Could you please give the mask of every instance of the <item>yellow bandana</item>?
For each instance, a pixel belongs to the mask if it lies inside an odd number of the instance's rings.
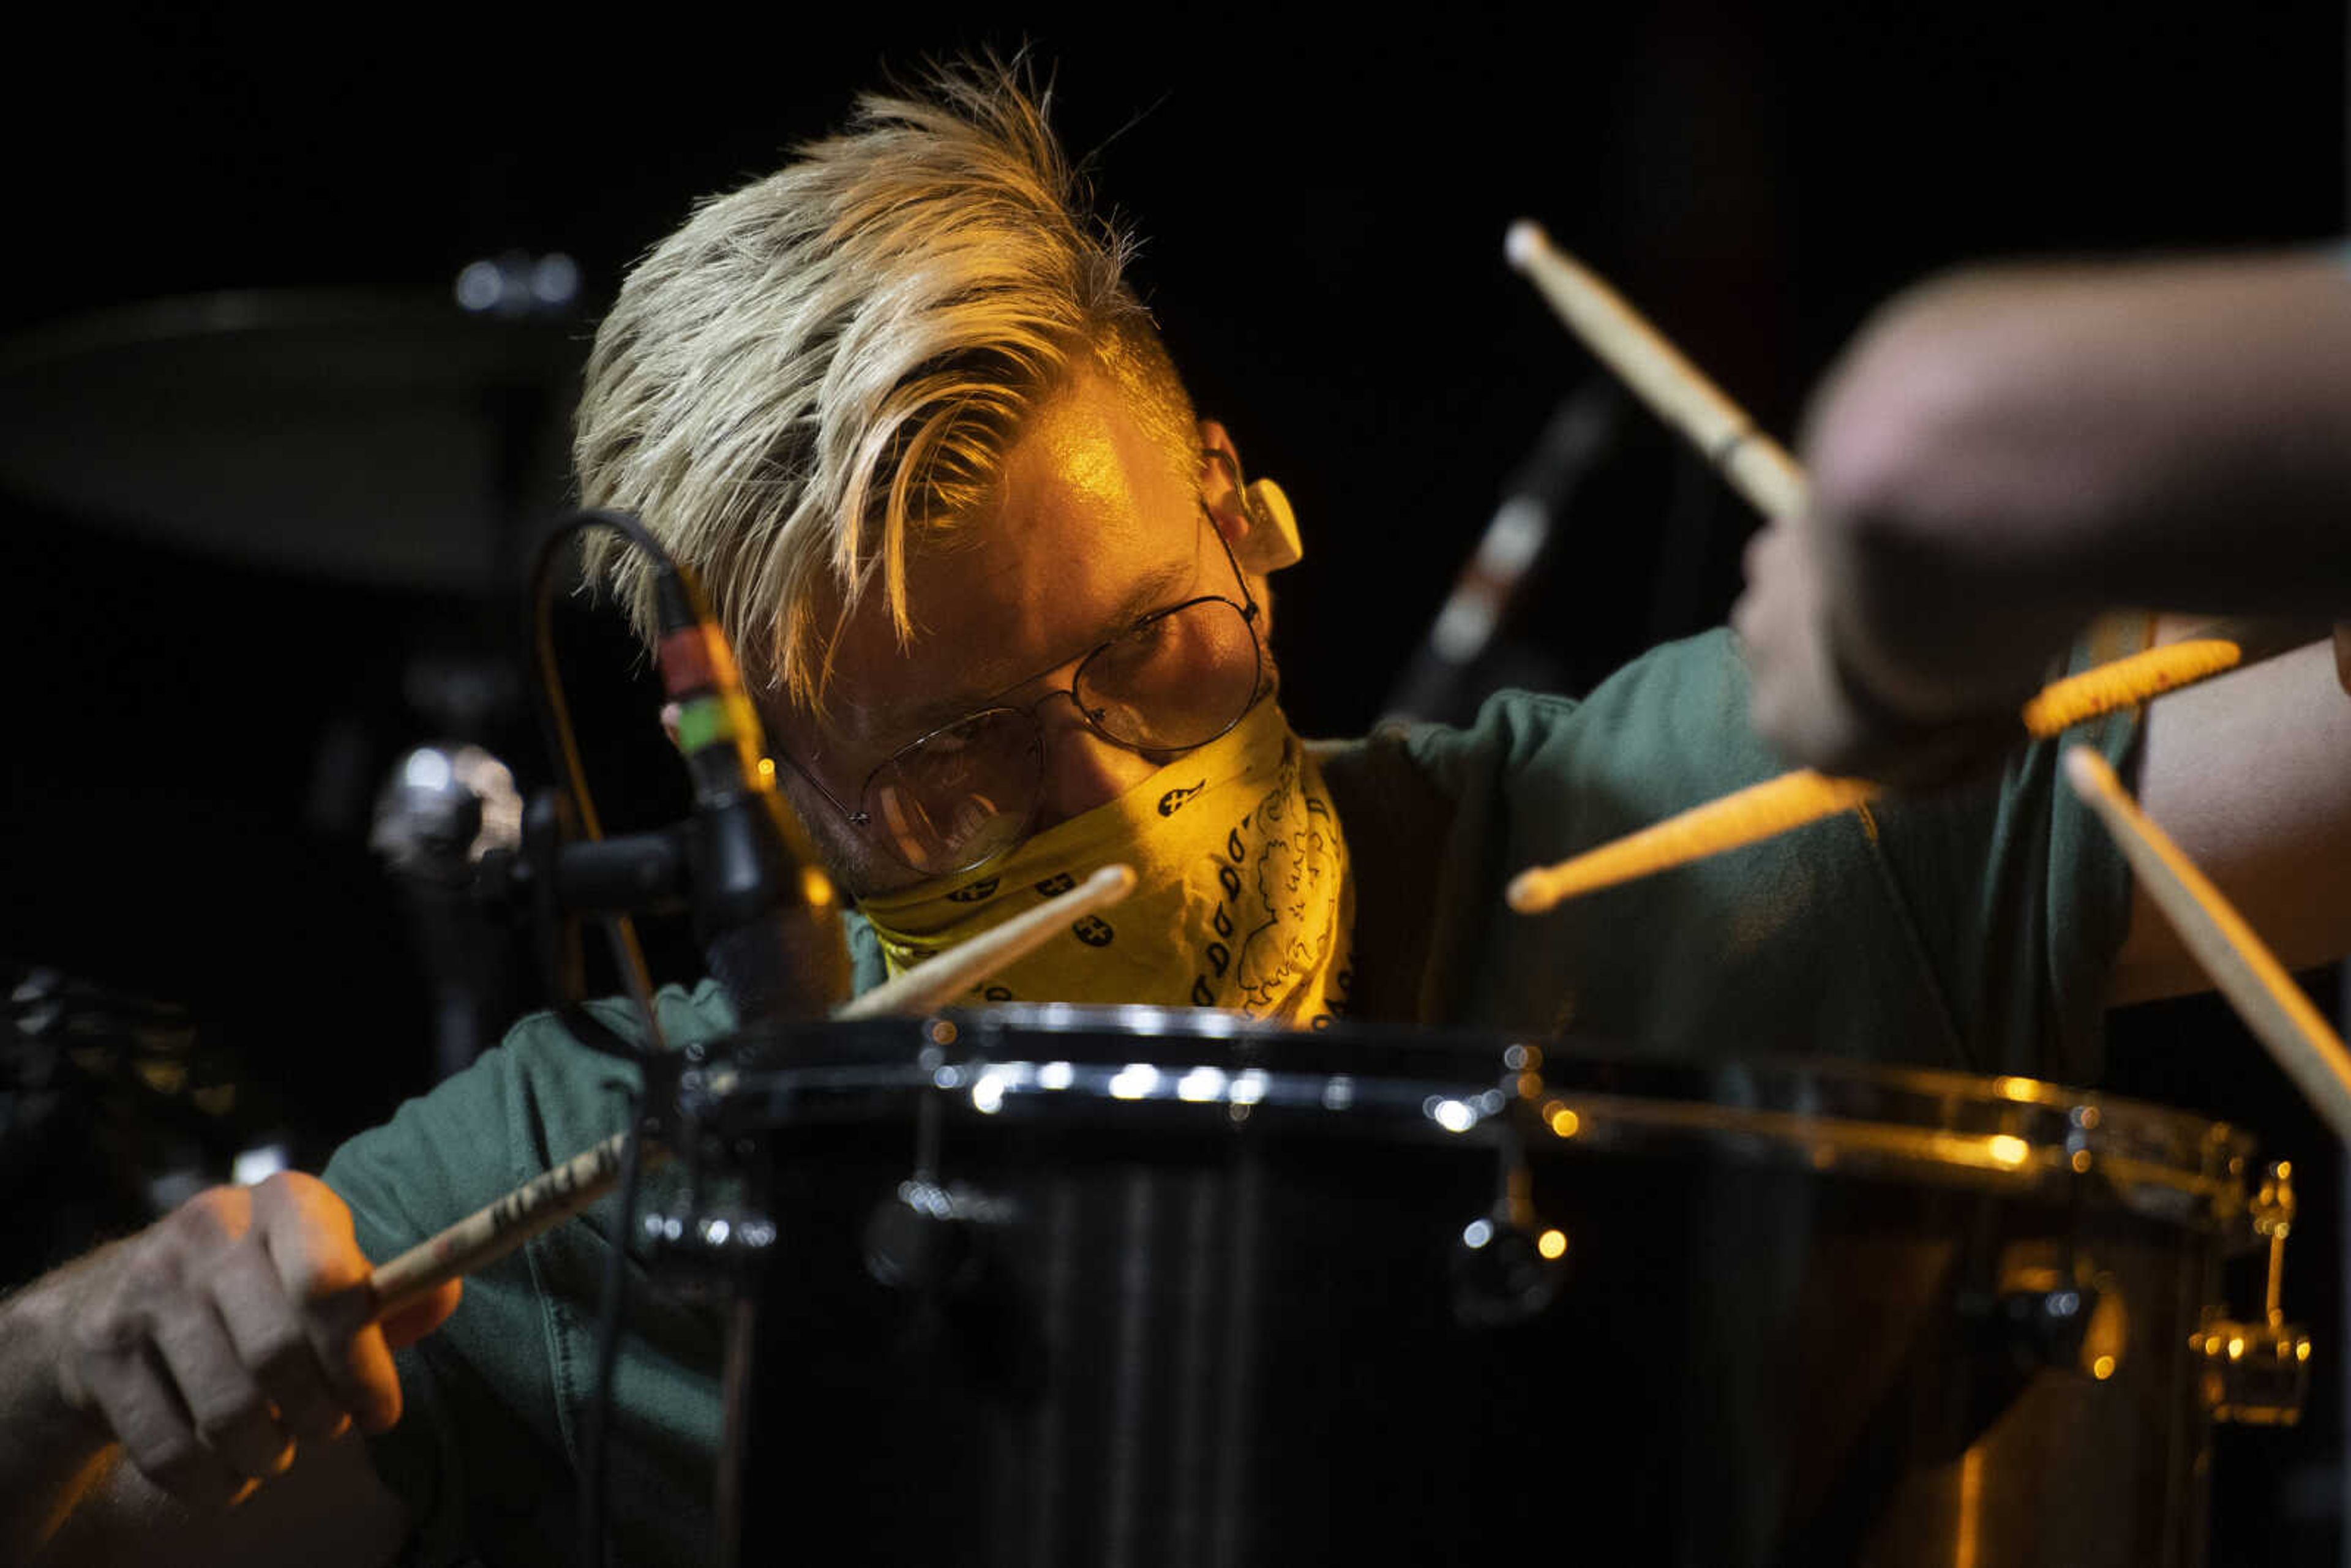
[[[972,989],[972,1004],[1015,1000],[1228,1008],[1296,1027],[1317,1027],[1343,1011],[1352,977],[1350,958],[1354,893],[1345,843],[1318,768],[1270,700],[1225,737],[1186,754],[1109,803],[1049,829],[983,871],[861,901],[892,977],[1071,887],[1102,865],[1123,861],[1139,873],[1134,893]]]

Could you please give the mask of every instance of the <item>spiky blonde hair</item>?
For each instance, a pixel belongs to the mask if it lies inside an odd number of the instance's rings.
[[[1144,308],[1124,278],[1134,241],[1091,212],[1089,193],[1047,124],[1050,97],[1019,57],[934,67],[917,91],[865,94],[841,132],[800,147],[780,172],[697,205],[688,221],[632,268],[597,335],[573,431],[582,504],[632,512],[697,576],[754,688],[814,706],[821,699],[842,622],[878,582],[902,642],[915,631],[905,596],[909,549],[942,541],[991,499],[1025,416],[1087,363],[1113,377],[1175,463],[1196,449],[1191,404]],[[654,627],[650,567],[634,549],[596,538],[587,557],[590,580],[609,582],[649,643]]]

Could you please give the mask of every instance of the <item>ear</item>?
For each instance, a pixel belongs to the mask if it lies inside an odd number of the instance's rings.
[[[659,716],[661,725],[673,747],[680,747],[680,729],[681,705],[674,701],[667,701],[661,706]]]
[[[1293,508],[1282,490],[1269,478],[1246,484],[1237,450],[1228,432],[1218,421],[1204,420],[1198,423],[1201,451],[1200,489],[1206,506],[1242,570],[1259,577],[1297,563],[1302,553]]]

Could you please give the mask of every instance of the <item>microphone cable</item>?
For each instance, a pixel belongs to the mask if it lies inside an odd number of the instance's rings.
[[[612,1392],[626,1294],[626,1255],[640,1199],[645,1064],[652,1055],[665,1050],[653,1001],[651,973],[633,921],[623,912],[600,919],[645,1031],[645,1046],[633,1046],[576,1004],[559,1009],[576,1031],[601,1036],[582,1044],[632,1060],[639,1068],[638,1088],[625,1098],[625,1139],[622,1146],[618,1223],[600,1281],[591,1394],[582,1416],[580,1486],[576,1507],[577,1549],[581,1568],[604,1568],[604,1508]],[[551,612],[558,564],[574,538],[596,528],[620,532],[666,572],[676,570],[660,544],[639,519],[629,514],[584,509],[560,517],[542,541],[531,575],[534,687],[543,741],[559,767],[587,839],[604,837],[559,674]],[[594,1026],[583,1032],[574,1019]]]

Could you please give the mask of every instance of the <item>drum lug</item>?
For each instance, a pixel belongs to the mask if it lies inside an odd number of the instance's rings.
[[[1001,1221],[1001,1205],[987,1197],[914,1177],[900,1183],[894,1197],[874,1206],[863,1233],[864,1260],[871,1278],[888,1288],[917,1292],[956,1291],[971,1286],[980,1269],[978,1226]]]
[[[2095,1287],[2070,1281],[2045,1289],[2030,1289],[2003,1293],[1998,1303],[2011,1346],[2022,1362],[2060,1368],[2081,1366],[2087,1330],[2102,1301]]]
[[[1555,1299],[1565,1276],[1568,1239],[1563,1228],[1544,1224],[1533,1207],[1529,1172],[1513,1140],[1504,1140],[1502,1188],[1491,1211],[1466,1225],[1456,1239],[1452,1260],[1452,1308],[1457,1322],[1468,1328],[1497,1328],[1526,1322],[1541,1314]]]
[[[1452,1303],[1456,1320],[1468,1328],[1507,1327],[1537,1317],[1555,1298],[1564,1276],[1565,1234],[1560,1228],[1520,1226],[1500,1213],[1471,1221],[1462,1231],[1454,1248]]]
[[[2306,1398],[2311,1340],[2302,1326],[2286,1322],[2281,1301],[2284,1249],[2296,1208],[2289,1161],[2271,1164],[2250,1211],[2255,1234],[2268,1238],[2270,1251],[2264,1313],[2259,1323],[2230,1320],[2210,1308],[2198,1331],[2189,1337],[2189,1351],[2200,1360],[2199,1387],[2214,1421],[2244,1425],[2295,1425]]]
[[[2003,1356],[2021,1373],[2044,1368],[2079,1373],[2103,1383],[2118,1372],[2129,1334],[2125,1300],[2114,1278],[2064,1239],[2040,1239],[2011,1243],[2001,1260],[1996,1284],[1991,1290],[1961,1297],[1961,1312],[1972,1323],[1978,1347]]]

